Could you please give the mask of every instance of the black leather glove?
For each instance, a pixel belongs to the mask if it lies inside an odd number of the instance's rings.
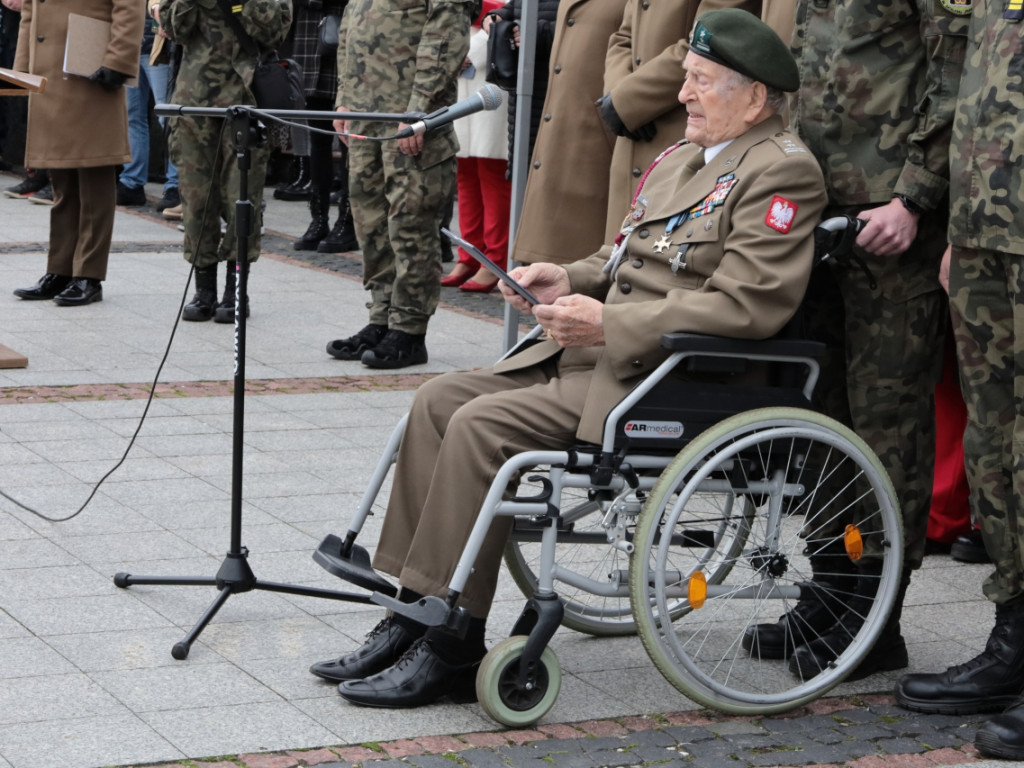
[[[656,134],[656,128],[653,122],[644,125],[633,131],[627,129],[615,109],[610,94],[606,94],[595,103],[600,107],[602,117],[609,128],[615,135],[625,137],[633,141],[651,142]]]
[[[88,77],[88,80],[98,84],[105,90],[109,92],[114,92],[123,86],[128,77],[119,72],[101,66],[98,70]]]

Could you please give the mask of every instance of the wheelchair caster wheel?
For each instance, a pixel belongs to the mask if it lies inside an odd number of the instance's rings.
[[[550,648],[545,648],[541,657],[535,685],[531,690],[523,690],[518,683],[519,663],[527,640],[527,636],[513,636],[500,642],[489,651],[480,665],[476,680],[476,689],[478,701],[488,715],[497,722],[510,727],[522,727],[535,723],[551,709],[559,693],[562,675],[556,655]]]

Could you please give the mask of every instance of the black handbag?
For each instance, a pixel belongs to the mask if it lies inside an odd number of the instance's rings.
[[[331,55],[336,55],[339,43],[339,36],[341,19],[340,15],[334,14],[327,14],[321,20],[318,25],[317,52],[318,56]]]
[[[270,110],[298,110],[305,108],[305,98],[302,72],[298,63],[291,59],[280,59],[276,53],[271,53],[257,64],[251,87],[258,108]]]
[[[259,54],[259,47],[244,29],[232,12],[229,0],[217,0],[224,13],[228,23],[234,30],[242,46],[257,62],[252,82],[250,87],[258,108],[269,110],[290,110],[303,109],[305,105],[305,97],[302,68],[294,59],[281,59],[275,51],[260,59]]]
[[[512,21],[496,20],[490,28],[487,46],[487,70],[485,76],[485,80],[505,90],[513,91],[517,88],[518,74],[518,49],[514,41],[514,29],[518,22]]]

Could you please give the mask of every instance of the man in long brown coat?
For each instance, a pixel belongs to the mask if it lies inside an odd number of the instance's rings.
[[[643,173],[664,147],[685,135],[687,108],[676,100],[685,72],[681,65],[689,48],[688,39],[696,18],[711,10],[732,7],[760,14],[762,0],[672,0],[653,2],[649,0],[629,0],[619,27],[609,40],[604,73],[605,96],[599,105],[602,115],[617,136],[609,177],[608,209],[605,230],[606,244],[618,232]]]
[[[728,8],[702,16],[704,53],[689,52],[687,80],[678,97],[689,109],[687,140],[671,146],[652,170],[617,244],[565,267],[545,262],[518,268],[511,273],[543,303],[531,308],[502,285],[502,293],[518,310],[532,312],[549,337],[489,369],[447,374],[424,384],[417,392],[398,453],[393,487],[373,566],[399,578],[401,601],[416,602],[424,595],[444,596],[494,476],[505,460],[525,450],[564,450],[578,441],[599,442],[605,417],[613,405],[669,356],[659,342],[666,331],[694,331],[740,338],[765,338],[778,332],[797,310],[809,277],[813,254],[812,234],[825,203],[823,178],[815,159],[776,115],[786,92],[798,88],[797,65],[777,35],[752,14]],[[506,516],[492,523],[458,603],[471,615],[464,639],[425,626],[399,613],[384,620],[361,650],[314,666],[312,673],[341,683],[339,693],[354,704],[403,708],[425,704],[471,683],[484,652],[484,632],[510,522]]]
[[[124,81],[137,75],[145,15],[145,3],[133,0],[27,0],[23,6],[14,69],[46,77],[45,91],[29,96],[25,166],[49,170],[54,192],[46,273],[33,287],[14,290],[15,295],[28,300],[52,299],[60,306],[78,306],[102,300],[116,205],[116,167],[131,160]],[[111,22],[111,35],[100,67],[88,77],[63,74],[70,13]]]
[[[597,251],[604,242],[608,179],[615,138],[593,105],[603,92],[603,72],[599,63],[606,52],[609,37],[620,25],[626,0],[560,0],[549,63],[548,87],[527,177],[522,211],[514,242],[512,258],[519,263],[569,263]]]

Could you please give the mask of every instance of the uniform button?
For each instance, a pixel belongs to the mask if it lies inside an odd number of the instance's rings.
[[[637,58],[636,56],[635,63],[638,65],[640,65],[642,60],[640,59],[642,58],[638,56]]]
[[[644,239],[648,237],[650,233],[648,229],[645,228],[640,230],[637,232],[639,238]]]
[[[553,116],[549,113],[548,113],[543,116],[543,120],[547,122],[551,120]]]
[[[643,367],[642,361],[638,360],[634,360],[631,364],[632,368],[639,369]]]
[[[632,170],[632,174],[635,178],[639,178],[642,174],[642,172],[640,168],[635,168]]]
[[[573,26],[575,22],[574,18],[570,18],[566,20],[566,25],[571,27],[572,26]]]
[[[637,269],[641,269],[642,268],[644,263],[642,259],[636,259],[632,261],[632,266]]]
[[[624,294],[628,294],[632,291],[631,285],[627,282],[623,282],[620,287],[620,292]]]
[[[646,1],[642,3],[642,9],[645,10],[649,9],[649,2]]]
[[[562,69],[560,65],[556,65],[553,70],[555,74],[556,74],[560,73]]]
[[[541,162],[539,161],[534,161],[533,166],[534,169],[539,169],[541,166]]]
[[[45,36],[41,35],[38,35],[36,39],[38,40],[36,41],[41,43],[45,41]]]

